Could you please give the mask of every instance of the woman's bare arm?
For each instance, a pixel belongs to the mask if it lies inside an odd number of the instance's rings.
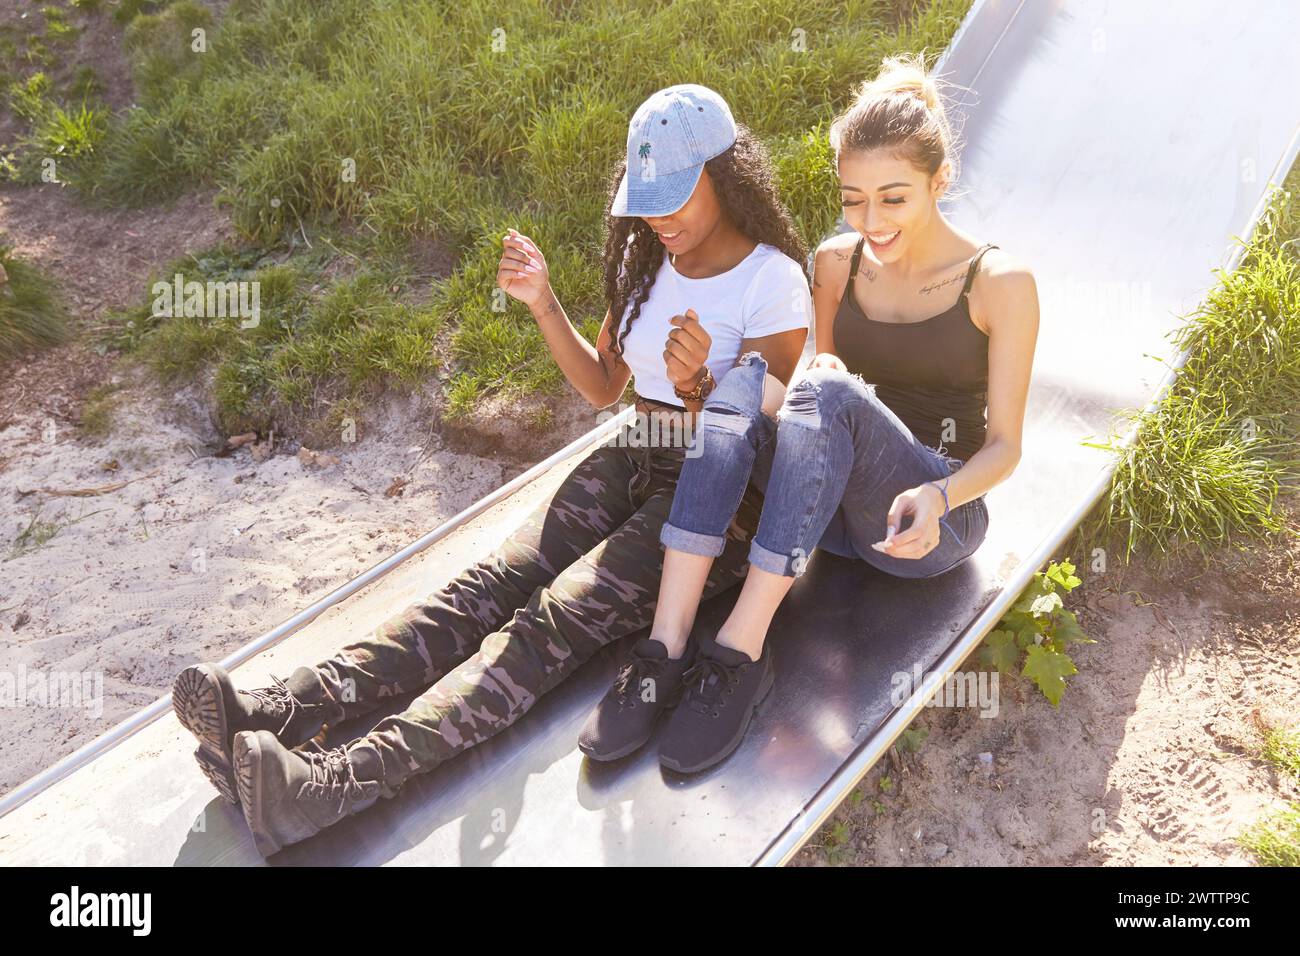
[[[833,332],[835,317],[844,295],[850,294],[847,288],[850,261],[856,233],[848,233],[826,239],[817,249],[814,258],[812,297],[814,306],[816,350],[818,355],[835,355]]]
[[[610,405],[622,395],[631,374],[629,367],[609,350],[611,316],[608,309],[594,349],[569,321],[549,282],[549,270],[544,256],[532,239],[512,228],[503,238],[503,251],[497,277],[498,286],[529,307],[554,359],[572,386],[597,409]]]
[[[1039,303],[1035,279],[1027,266],[1010,256],[995,249],[981,261],[989,263],[989,271],[971,294],[972,311],[989,331],[987,418],[985,444],[949,479],[946,489],[950,510],[979,497],[1011,475],[1021,458],[1023,426],[1039,324]]]
[[[555,360],[575,389],[597,409],[605,408],[620,398],[631,376],[631,371],[622,358],[611,350],[611,312],[607,310],[594,347],[572,326],[553,292],[549,291],[531,310]]]

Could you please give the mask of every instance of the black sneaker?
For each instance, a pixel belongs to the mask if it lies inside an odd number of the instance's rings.
[[[204,773],[226,800],[237,805],[239,801],[233,767],[233,742],[235,734],[242,731],[269,730],[291,747],[316,737],[330,716],[336,719],[341,715],[326,695],[314,671],[308,667],[297,668],[287,682],[273,677],[273,687],[237,692],[227,671],[218,665],[205,663],[186,667],[175,680],[172,695],[173,708],[181,724],[198,738],[199,746],[194,755]]]
[[[624,757],[639,749],[650,737],[661,714],[676,705],[682,690],[681,677],[693,663],[694,643],[689,641],[681,659],[669,659],[665,644],[650,638],[642,638],[637,641],[614,683],[588,718],[578,738],[579,749],[594,760],[609,761]]]
[[[765,641],[760,659],[753,661],[745,652],[717,644],[713,639],[702,638],[695,665],[683,676],[684,696],[669,722],[660,745],[660,762],[664,767],[683,773],[693,773],[710,767],[730,755],[740,743],[758,705],[765,697],[775,681],[770,639]]]

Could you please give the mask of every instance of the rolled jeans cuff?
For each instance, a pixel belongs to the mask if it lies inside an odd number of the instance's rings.
[[[679,528],[666,521],[661,527],[660,540],[664,546],[687,553],[712,557],[718,557],[723,553],[726,543],[726,535],[710,535]]]
[[[756,539],[751,539],[749,557],[750,564],[764,571],[777,575],[789,577],[796,577],[803,572],[808,560],[808,555],[788,556],[765,548],[759,544]]]

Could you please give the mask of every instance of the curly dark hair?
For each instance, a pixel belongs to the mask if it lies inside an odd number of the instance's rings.
[[[747,127],[737,123],[737,136],[732,146],[704,163],[723,210],[739,230],[756,242],[770,243],[799,264],[807,279],[808,250],[778,195],[773,167],[763,144]],[[667,251],[653,230],[640,217],[609,214],[627,163],[625,156],[618,161],[611,176],[605,209],[606,238],[603,256],[604,293],[611,312],[611,348],[621,356],[625,338],[648,296]],[[625,325],[622,320],[629,300],[633,303]]]

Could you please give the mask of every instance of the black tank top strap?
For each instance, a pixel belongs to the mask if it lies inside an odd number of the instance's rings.
[[[985,253],[990,249],[999,247],[991,243],[987,243],[977,251],[970,265],[961,294],[961,298],[965,298],[968,294],[972,286],[974,277],[978,269],[979,263]]]
[[[850,283],[856,278],[864,242],[864,238],[860,237],[855,247],[852,257],[849,278]]]

